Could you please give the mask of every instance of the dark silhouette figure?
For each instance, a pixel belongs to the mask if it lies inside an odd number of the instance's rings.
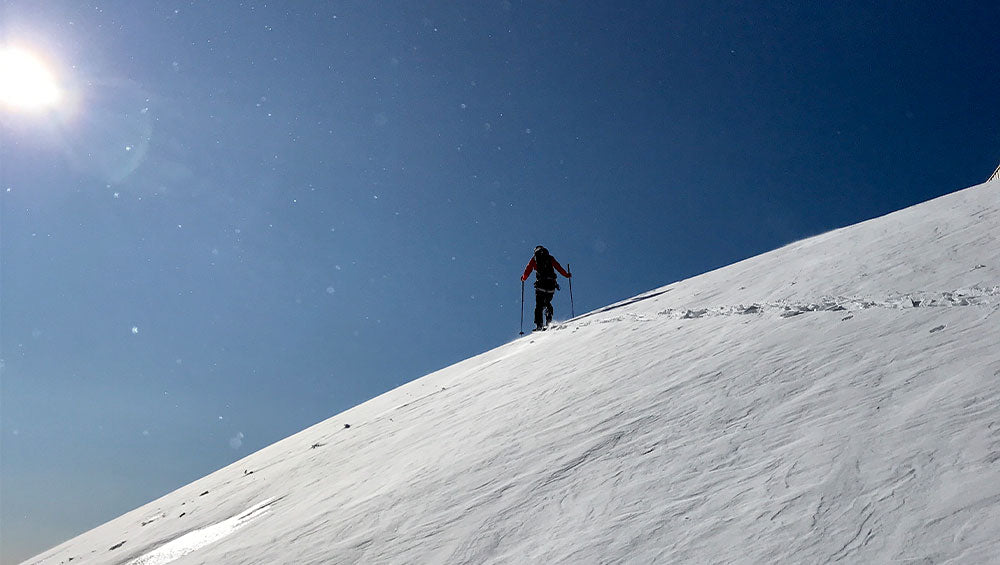
[[[527,265],[521,278],[522,282],[526,280],[532,271],[536,270],[536,279],[534,284],[536,300],[534,315],[535,330],[542,330],[551,323],[554,311],[551,301],[556,290],[560,288],[557,282],[556,271],[568,279],[573,275],[565,271],[556,259],[542,246],[537,246],[531,259]]]

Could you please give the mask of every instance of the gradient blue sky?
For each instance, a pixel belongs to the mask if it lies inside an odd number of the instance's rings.
[[[521,273],[535,244],[545,244],[563,264],[571,264],[578,313],[790,243],[984,181],[1000,161],[1000,6],[993,2],[713,2],[179,2],[3,0],[0,4],[0,44],[30,47],[49,61],[65,89],[65,102],[43,115],[2,111],[0,135],[0,544],[4,563],[27,557],[393,387],[518,337]],[[557,318],[569,316],[565,284],[555,301]]]

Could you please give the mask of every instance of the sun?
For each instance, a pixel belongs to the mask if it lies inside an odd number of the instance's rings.
[[[0,46],[0,105],[12,110],[31,111],[41,110],[55,106],[61,100],[61,92],[55,77],[46,64],[38,57],[29,51],[20,48]]]

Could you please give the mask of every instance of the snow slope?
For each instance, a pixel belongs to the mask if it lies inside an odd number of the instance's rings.
[[[424,377],[318,424],[32,559],[30,563],[553,563],[995,563],[1000,557],[1000,195],[1000,182],[991,182],[860,224],[818,236],[578,317],[548,332],[528,336]]]

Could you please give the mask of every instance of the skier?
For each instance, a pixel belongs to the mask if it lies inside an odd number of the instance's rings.
[[[542,330],[551,322],[553,315],[552,298],[556,290],[560,288],[557,282],[556,270],[568,279],[572,277],[572,273],[567,273],[555,258],[551,256],[546,248],[540,245],[535,248],[533,256],[527,265],[521,278],[522,283],[526,281],[532,270],[536,270],[536,279],[534,284],[536,299],[534,314],[535,331]],[[543,323],[543,312],[544,314],[544,326]]]

